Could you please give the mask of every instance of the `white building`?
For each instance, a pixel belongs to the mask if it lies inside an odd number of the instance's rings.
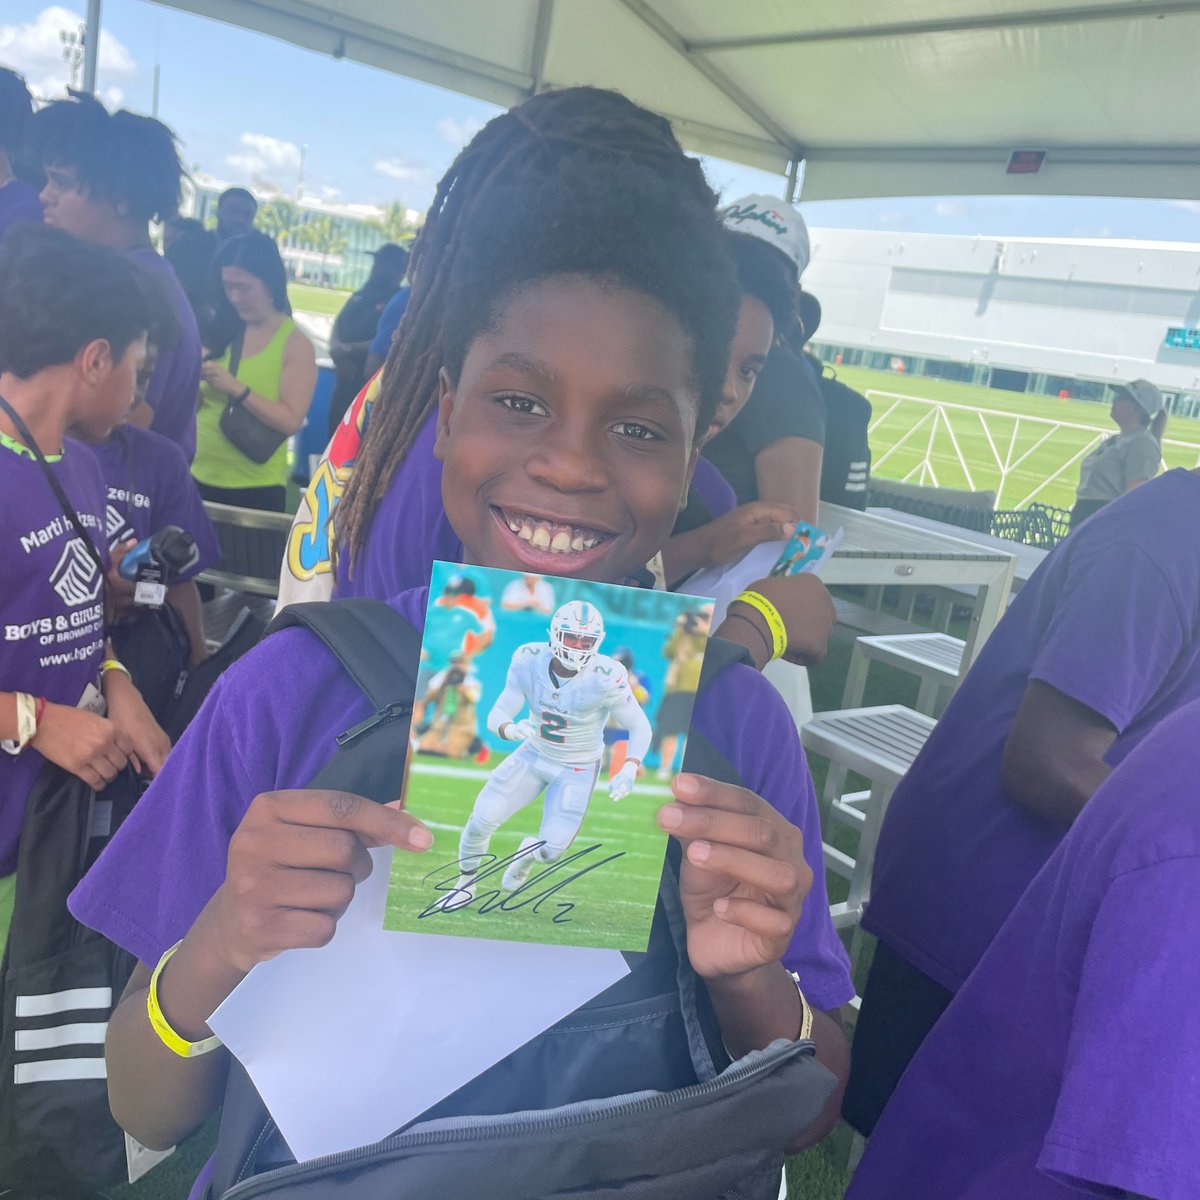
[[[854,365],[887,368],[898,358],[907,373],[967,381],[1010,390],[1106,401],[1112,385],[1141,376],[1159,385],[1175,412],[1200,416],[1200,244],[950,236],[825,229],[813,229],[813,258],[803,284],[823,306],[818,353]]]

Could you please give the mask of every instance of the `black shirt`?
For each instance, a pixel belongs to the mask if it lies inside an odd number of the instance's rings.
[[[725,429],[704,447],[703,455],[714,463],[733,488],[740,505],[758,499],[754,459],[766,447],[784,438],[799,437],[824,445],[826,416],[824,403],[815,373],[809,365],[786,348],[778,346],[772,349],[745,407]]]

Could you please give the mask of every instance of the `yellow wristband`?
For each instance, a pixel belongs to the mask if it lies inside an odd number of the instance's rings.
[[[166,964],[178,949],[181,942],[177,942],[162,955],[152,975],[147,996],[147,1010],[150,1023],[164,1045],[178,1056],[185,1058],[194,1058],[208,1053],[223,1045],[219,1037],[213,1036],[194,1042],[189,1042],[176,1032],[167,1020],[160,1007],[157,991],[158,980]]]
[[[114,659],[106,659],[101,663],[100,672],[101,676],[110,671],[115,670],[131,678],[131,674],[128,668],[118,660]]]
[[[788,640],[786,627],[779,612],[770,600],[756,591],[745,590],[735,597],[735,602],[741,602],[754,609],[763,616],[771,633],[773,644],[772,660],[780,658],[787,650]]]

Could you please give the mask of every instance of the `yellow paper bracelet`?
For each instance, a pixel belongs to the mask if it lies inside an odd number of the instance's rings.
[[[735,597],[735,602],[743,603],[759,612],[766,622],[772,636],[773,648],[772,659],[778,659],[786,652],[788,643],[787,630],[780,613],[770,600],[756,591],[746,590]]]
[[[128,668],[118,660],[114,659],[106,659],[101,663],[100,672],[101,676],[110,671],[114,670],[122,673],[131,678],[131,674]]]
[[[152,975],[147,996],[147,1009],[149,1021],[163,1044],[178,1056],[185,1058],[194,1058],[208,1053],[223,1045],[219,1037],[213,1036],[191,1043],[177,1033],[167,1020],[160,1007],[157,990],[158,980],[166,964],[178,949],[181,942],[177,942],[162,955]]]

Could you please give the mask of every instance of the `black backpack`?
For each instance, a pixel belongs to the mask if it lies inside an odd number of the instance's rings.
[[[731,1064],[703,983],[689,965],[677,888],[678,846],[671,842],[647,953],[628,955],[630,974],[397,1132],[374,1145],[296,1165],[245,1071],[231,1059],[208,1200],[260,1197],[317,1200],[352,1195],[357,1200],[440,1200],[486,1194],[490,1200],[601,1200],[619,1191],[625,1200],[776,1200],[785,1146],[818,1117],[834,1088],[834,1078],[814,1059],[811,1041],[782,1041]],[[385,803],[399,795],[406,754],[420,636],[396,611],[377,601],[352,599],[288,607],[270,628],[307,627],[331,649],[374,705],[375,714],[338,738],[338,750],[311,785],[346,789]],[[690,734],[685,768],[728,782],[740,782],[734,769],[701,734]],[[745,651],[713,638],[705,660],[701,690]]]
[[[100,794],[60,767],[47,763],[28,801],[19,847],[14,909],[0,979],[0,1195],[8,1188],[71,1196],[126,1181],[126,1137],[110,1115],[103,1048],[106,1024],[137,962],[134,957],[74,919],[67,909],[67,897],[136,802],[144,786],[128,768]]]

